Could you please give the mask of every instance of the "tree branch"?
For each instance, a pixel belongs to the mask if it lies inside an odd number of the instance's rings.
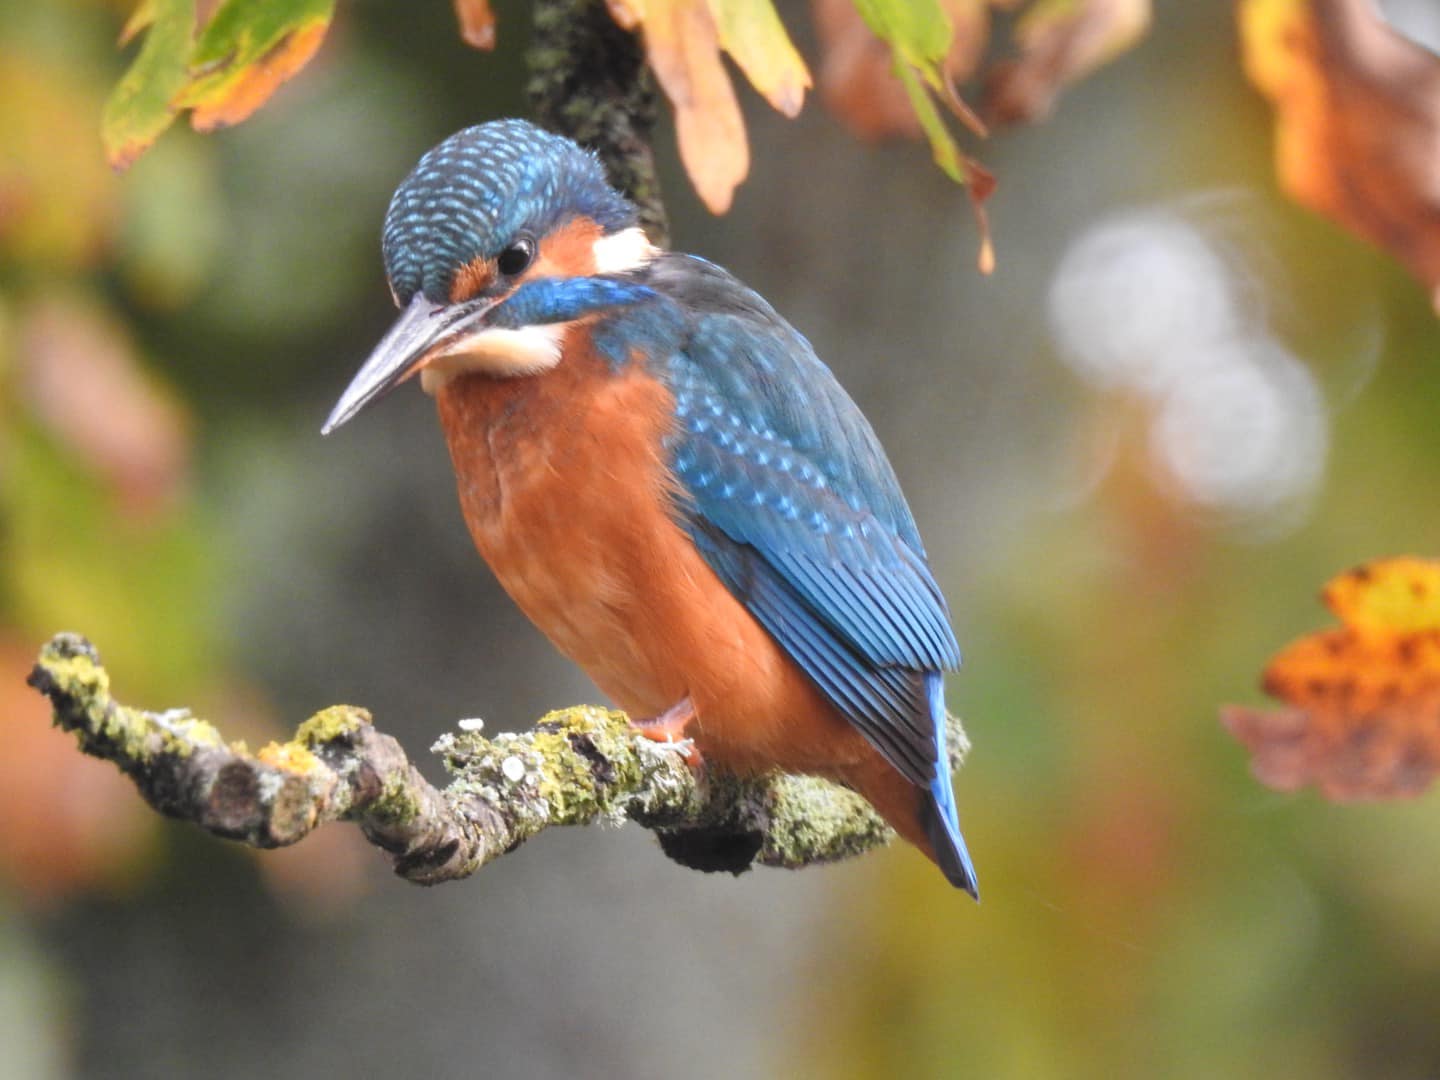
[[[390,858],[397,875],[427,885],[465,877],[550,826],[634,821],[657,832],[667,853],[696,868],[741,871],[753,863],[792,868],[846,858],[887,843],[893,834],[865,801],[848,789],[814,778],[779,775],[745,780],[689,768],[681,750],[637,736],[622,713],[593,706],[551,712],[529,732],[485,738],[469,729],[443,735],[434,746],[454,780],[441,791],[415,769],[395,739],[375,729],[365,709],[334,705],[303,722],[292,740],[251,753],[184,709],[155,713],[123,706],[110,696],[108,675],[90,642],[75,634],[59,634],[44,647],[28,682],[52,701],[55,725],[75,734],[81,751],[114,763],[133,780],[143,797],[159,812],[262,849],[296,843],[325,821],[351,821]],[[969,745],[958,722],[951,718],[951,744],[957,766]]]
[[[639,207],[640,222],[653,243],[668,247],[668,228],[651,142],[658,115],[657,94],[639,36],[617,25],[604,0],[537,0],[534,6],[532,45],[527,58],[530,74],[527,90],[539,123],[596,151],[608,170],[612,184]]]

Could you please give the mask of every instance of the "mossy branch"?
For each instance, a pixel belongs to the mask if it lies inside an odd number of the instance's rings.
[[[653,243],[668,247],[668,227],[651,142],[658,115],[657,94],[639,36],[618,26],[603,0],[538,0],[534,6],[532,41],[528,57],[530,75],[527,90],[539,123],[594,150],[606,166],[612,183],[639,207],[640,221]]]
[[[443,735],[434,746],[454,780],[441,791],[420,776],[395,739],[375,729],[365,709],[334,705],[303,722],[292,740],[251,752],[183,709],[157,713],[121,705],[110,695],[108,675],[88,640],[62,633],[46,644],[28,681],[52,701],[55,725],[76,734],[81,751],[119,766],[156,810],[230,839],[263,849],[296,843],[326,821],[350,820],[389,857],[398,875],[428,885],[467,876],[550,826],[634,821],[656,832],[670,857],[699,869],[739,872],[754,863],[793,868],[845,858],[885,844],[893,834],[865,801],[848,789],[814,778],[778,775],[744,780],[689,768],[682,750],[638,736],[621,712],[579,706],[551,713],[528,732],[486,738],[470,730]],[[957,721],[951,723],[956,765],[969,745]]]

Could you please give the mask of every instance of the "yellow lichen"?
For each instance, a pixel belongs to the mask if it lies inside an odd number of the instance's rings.
[[[354,706],[336,705],[322,710],[304,721],[298,728],[294,742],[308,748],[313,748],[344,738],[370,723],[370,714],[365,710]]]
[[[263,763],[298,775],[307,775],[320,766],[320,762],[310,750],[294,741],[281,744],[273,741],[260,749],[256,757]]]

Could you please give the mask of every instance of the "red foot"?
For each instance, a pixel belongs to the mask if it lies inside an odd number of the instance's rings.
[[[702,764],[702,758],[692,739],[686,736],[685,731],[688,724],[697,717],[691,699],[687,696],[655,717],[629,720],[638,735],[659,743],[673,745],[680,750],[688,765],[695,768]]]

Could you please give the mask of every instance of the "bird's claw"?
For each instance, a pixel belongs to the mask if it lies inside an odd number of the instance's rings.
[[[693,738],[685,736],[685,728],[696,715],[688,696],[658,716],[631,721],[632,728],[640,735],[649,740],[679,751],[690,767],[695,768],[703,762]]]
[[[678,751],[689,767],[693,769],[700,767],[703,763],[703,759],[697,747],[694,739],[689,737],[676,738],[668,732],[651,734],[642,729],[639,733],[649,740],[654,742],[663,747]]]

